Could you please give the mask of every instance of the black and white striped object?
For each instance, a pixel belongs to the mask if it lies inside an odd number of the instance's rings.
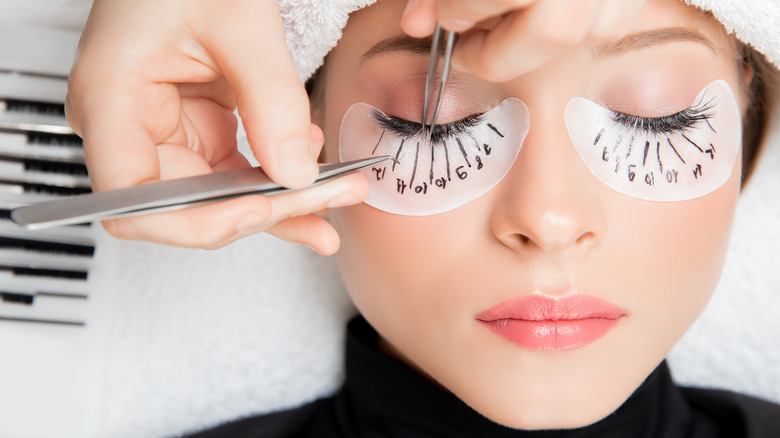
[[[35,232],[22,229],[10,221],[9,210],[17,206],[91,192],[81,140],[68,126],[63,109],[68,72],[75,55],[78,34],[65,31],[3,26],[0,30],[0,437],[93,437],[98,427],[111,316],[111,295],[117,260],[117,244],[106,236],[99,225],[78,225]]]

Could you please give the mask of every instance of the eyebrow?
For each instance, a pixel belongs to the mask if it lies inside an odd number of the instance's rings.
[[[361,56],[360,61],[361,64],[372,57],[383,53],[399,51],[426,55],[430,53],[432,42],[432,37],[422,38],[414,38],[407,35],[401,35],[385,39],[373,46]],[[441,48],[443,53],[444,47]]]
[[[682,27],[673,27],[647,31],[629,35],[619,40],[602,44],[593,49],[594,56],[601,58],[617,56],[657,44],[678,41],[690,41],[702,43],[714,50],[714,44],[707,38],[701,34]],[[407,35],[400,35],[380,41],[363,54],[360,59],[361,64],[370,58],[383,53],[400,51],[418,54],[429,54],[431,46],[431,37],[423,38],[414,38]]]
[[[657,44],[669,42],[684,41],[689,41],[702,43],[714,51],[716,47],[710,40],[700,33],[681,27],[672,27],[631,34],[619,40],[602,44],[593,49],[594,55],[599,58],[619,56],[628,52],[645,48]]]

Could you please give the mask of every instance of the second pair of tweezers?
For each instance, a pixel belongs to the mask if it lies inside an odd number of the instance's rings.
[[[445,31],[437,24],[433,34],[432,41],[429,65],[426,79],[423,104],[422,121],[423,132],[427,134],[427,140],[430,141],[438,115],[450,69],[452,53],[456,38],[456,33],[451,31]],[[442,43],[444,47],[442,73],[430,123],[428,121],[429,107],[439,61],[440,53],[442,49]]]

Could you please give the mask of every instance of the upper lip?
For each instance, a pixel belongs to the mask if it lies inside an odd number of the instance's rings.
[[[618,306],[608,301],[581,293],[574,293],[558,297],[554,297],[540,294],[534,294],[513,298],[496,305],[479,313],[475,318],[485,322],[512,319],[534,321],[580,320],[593,318],[616,319],[624,315],[625,311]]]

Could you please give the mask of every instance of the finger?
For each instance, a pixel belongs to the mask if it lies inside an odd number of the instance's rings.
[[[335,229],[325,219],[313,214],[299,216],[286,219],[273,226],[267,230],[268,233],[289,242],[303,244],[307,246],[319,254],[327,256],[334,254],[338,249],[340,245],[340,239]]]
[[[272,212],[271,216],[256,227],[242,230],[228,241],[222,242],[224,244],[255,233],[264,231],[290,242],[304,244],[322,255],[330,255],[336,252],[339,246],[339,238],[335,230],[327,221],[311,213],[331,208],[337,208],[355,204],[361,202],[368,193],[368,183],[365,177],[359,174],[351,174],[323,185],[296,192],[268,197],[271,204]]]
[[[548,0],[534,4],[523,10],[510,13],[492,30],[475,29],[464,34],[460,38],[453,54],[453,66],[462,71],[470,72],[484,79],[496,82],[502,82],[519,76],[535,69],[564,51],[582,42],[591,30],[600,10],[601,0]]]
[[[209,204],[174,212],[105,221],[103,225],[108,232],[116,237],[129,240],[142,240],[183,247],[212,248],[223,246],[240,230],[259,227],[263,225],[270,226],[271,206],[269,200],[262,196],[254,196],[249,199],[241,198],[216,204]],[[198,153],[182,145],[160,145],[157,149],[161,166],[160,179],[176,179],[211,172],[211,168]]]
[[[404,32],[413,37],[422,38],[432,34],[435,28],[436,22],[436,7],[435,0],[409,0],[401,20],[401,27]]]
[[[251,166],[250,162],[247,159],[242,153],[237,150],[233,150],[231,154],[225,157],[220,161],[212,165],[212,169],[217,172],[249,167]]]
[[[272,209],[271,222],[276,223],[288,218],[321,211],[330,208],[338,208],[361,203],[368,193],[368,181],[364,175],[355,172],[321,185],[298,191],[273,196],[271,200]]]
[[[270,203],[266,197],[259,195],[253,195],[189,208],[179,211],[140,216],[104,221],[103,225],[107,232],[118,238],[130,240],[140,240],[154,242],[172,246],[212,249],[220,247],[232,241],[235,235],[247,229],[259,229],[267,222],[271,212]]]
[[[323,185],[305,190],[271,197],[273,214],[268,221],[275,224],[266,231],[288,241],[303,244],[324,255],[330,255],[338,249],[339,239],[334,229],[326,221],[309,213],[323,211],[327,209],[344,207],[362,202],[369,190],[368,182],[364,175],[358,174],[351,174]]]
[[[202,43],[212,55],[233,89],[250,146],[256,158],[273,180],[286,186],[296,188],[312,183],[317,174],[316,157],[319,148],[311,142],[308,96],[298,75],[287,47],[279,12],[276,2],[249,0],[241,2],[231,2],[227,8],[220,2],[206,3],[214,6],[208,23],[201,23],[204,33],[200,35]],[[229,24],[215,29],[210,20]]]
[[[443,28],[454,31],[461,32],[471,28],[478,22],[482,21],[489,18],[498,16],[511,11],[516,11],[526,8],[538,0],[437,0],[436,7],[436,18]]]
[[[204,84],[182,84],[178,86],[181,100],[181,119],[182,129],[176,132],[181,138],[169,138],[166,142],[185,144],[191,149],[199,153],[213,168],[224,159],[230,156],[237,150],[236,133],[238,123],[234,112],[235,104],[232,97],[232,93],[226,80],[222,79]]]
[[[327,189],[330,195],[323,198],[330,198],[326,203],[322,203],[323,195],[315,192],[316,188],[306,190],[302,192],[275,197],[272,201],[273,210],[272,219],[283,218],[267,230],[268,233],[290,242],[303,244],[323,255],[332,255],[339,249],[340,241],[337,231],[326,220],[314,214],[300,214],[307,211],[317,212],[329,209],[345,207],[360,203],[367,196],[369,188],[367,179],[361,174],[351,174],[322,186],[322,190]],[[301,200],[301,194],[309,199]]]
[[[267,197],[259,195],[246,196],[235,199],[193,207],[179,211],[104,221],[103,225],[110,234],[122,239],[151,241],[167,245],[208,249],[219,248],[245,236],[265,231],[279,223],[293,217],[306,216],[313,212],[360,203],[368,193],[368,180],[361,174],[351,174],[322,185],[299,191]],[[292,224],[299,223],[293,221],[279,228],[287,240],[307,244],[319,252],[326,253],[333,248],[333,236],[324,235],[320,238],[306,226],[297,232]],[[187,175],[165,175],[180,177]],[[322,232],[329,233],[319,228],[315,228]]]
[[[67,112],[69,120],[84,139],[85,153],[93,186],[97,191],[130,186],[157,179],[159,175],[155,146],[172,135],[180,124],[181,116],[178,92],[175,86],[151,73],[160,63],[188,68],[166,68],[190,78],[203,76],[205,69],[195,63],[188,57],[170,53],[172,38],[170,28],[166,30],[164,14],[149,14],[149,9],[156,10],[155,5],[146,2],[95,1],[81,39],[79,56],[71,71],[68,82]]]
[[[97,77],[91,72],[76,72],[69,81],[68,105],[67,109],[69,120],[84,140],[84,148],[93,188],[98,191],[125,187],[159,178],[159,171],[155,143],[147,128],[143,115],[147,106],[136,99],[139,90],[146,86],[131,72],[122,78],[116,76],[113,65]],[[152,86],[153,90],[147,95],[157,107],[156,123],[179,126],[178,111],[172,111],[161,102],[176,98],[176,90],[160,86]]]

